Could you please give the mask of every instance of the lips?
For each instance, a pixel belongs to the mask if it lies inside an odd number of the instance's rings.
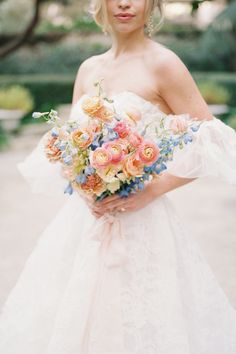
[[[115,17],[121,20],[128,20],[134,17],[134,15],[129,13],[120,13],[116,15],[115,16]]]

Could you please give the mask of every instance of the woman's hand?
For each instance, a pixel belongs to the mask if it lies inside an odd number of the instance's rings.
[[[107,197],[101,201],[96,201],[90,197],[86,197],[84,198],[92,213],[97,219],[107,213],[112,214],[117,213],[115,212],[135,211],[144,207],[155,199],[157,196],[154,190],[154,183],[150,183],[141,191],[139,191],[134,194],[128,195],[130,196],[126,198],[122,198],[116,194],[112,196]]]
[[[85,200],[91,211],[93,215],[97,218],[101,217],[106,213],[112,213],[129,211],[135,211],[144,207],[158,197],[166,193],[179,187],[189,183],[195,180],[197,178],[184,178],[171,175],[167,172],[164,172],[159,175],[155,177],[152,181],[147,184],[143,190],[130,195],[126,198],[122,198],[118,195],[115,195],[108,197],[101,201],[96,201],[93,197],[84,195],[80,193]]]

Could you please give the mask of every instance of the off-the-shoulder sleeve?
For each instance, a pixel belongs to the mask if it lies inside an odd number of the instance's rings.
[[[67,185],[66,179],[62,176],[60,163],[50,163],[46,157],[44,150],[44,143],[47,132],[40,139],[36,146],[33,150],[23,161],[16,164],[19,171],[28,183],[33,194],[34,193],[41,194],[49,196],[62,196],[65,189]]]
[[[213,176],[231,184],[236,184],[236,132],[230,127],[214,116],[212,120],[207,120],[202,123],[198,131],[194,133],[194,137],[193,142],[184,146],[182,150],[177,149],[174,154],[174,159],[167,164],[169,173],[176,176],[190,178]]]

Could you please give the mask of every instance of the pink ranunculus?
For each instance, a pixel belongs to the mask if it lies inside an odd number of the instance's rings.
[[[129,136],[128,141],[129,139],[130,144],[136,148],[140,146],[143,142],[143,140],[144,140],[142,136],[136,132],[132,133]]]
[[[112,155],[111,152],[107,149],[100,147],[102,148],[98,148],[90,153],[90,162],[93,168],[103,168],[109,165],[112,159]]]
[[[113,141],[103,144],[103,147],[108,150],[111,154],[112,155],[112,159],[111,162],[113,163],[117,163],[121,161],[124,155],[123,146],[116,141]]]
[[[140,159],[143,163],[144,164],[148,166],[148,165],[152,165],[158,158],[160,153],[159,149],[155,144],[151,142],[146,141],[141,144],[138,150],[138,155]]]
[[[128,136],[130,131],[130,130],[126,123],[124,122],[118,122],[115,127],[114,130],[119,136],[120,138],[124,138]]]

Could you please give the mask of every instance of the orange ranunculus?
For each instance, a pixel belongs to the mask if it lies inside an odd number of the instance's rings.
[[[50,162],[56,162],[60,160],[61,158],[61,153],[62,153],[60,149],[55,146],[55,144],[58,140],[58,138],[56,137],[49,136],[49,137],[45,144],[44,149],[46,155]]]
[[[139,157],[143,164],[148,165],[146,166],[151,165],[158,159],[159,153],[159,149],[154,143],[145,141],[143,144],[141,144],[138,150],[138,153]]]
[[[106,107],[102,106],[104,107],[102,107],[98,110],[94,116],[96,118],[97,118],[103,122],[111,122],[114,116],[114,112],[110,109]]]
[[[84,192],[91,193],[95,193],[96,195],[100,195],[101,193],[105,191],[106,187],[105,184],[101,178],[96,174],[92,174],[94,175],[88,175],[87,178],[86,182],[80,185],[80,187]]]
[[[93,139],[93,132],[89,129],[86,128],[82,129],[77,129],[71,133],[72,139],[74,143],[74,144],[83,149],[87,148],[92,143]]]
[[[103,100],[98,96],[92,96],[94,97],[89,97],[87,98],[83,101],[81,106],[84,112],[90,116],[93,117],[95,117],[97,113],[103,106]]]
[[[123,171],[127,178],[132,177],[137,177],[142,176],[143,172],[143,165],[136,155],[131,155],[126,158],[124,162]]]

